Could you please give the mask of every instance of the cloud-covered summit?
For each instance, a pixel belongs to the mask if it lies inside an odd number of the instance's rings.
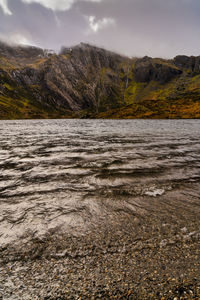
[[[0,39],[15,43],[30,44],[46,48],[59,49],[62,45],[69,46],[83,42],[93,43],[124,54],[134,56],[142,56],[146,55],[153,56],[171,57],[179,54],[196,55],[200,55],[200,42],[199,38],[200,28],[200,4],[199,0],[118,0],[6,0],[0,0]]]

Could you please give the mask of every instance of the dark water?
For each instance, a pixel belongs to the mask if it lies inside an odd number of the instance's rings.
[[[162,199],[168,192],[180,190],[184,192],[193,183],[193,189],[200,183],[200,120],[129,120],[125,121],[99,120],[29,120],[27,121],[0,121],[0,240],[1,244],[31,235],[40,236],[52,231],[75,230],[82,232],[92,224],[97,224],[102,217],[110,217],[124,207],[130,211],[135,211],[134,200],[139,198],[147,203],[149,199]],[[197,186],[196,195],[199,191]]]

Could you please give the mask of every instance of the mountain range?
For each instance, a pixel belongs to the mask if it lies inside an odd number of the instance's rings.
[[[13,46],[0,42],[0,119],[26,119],[49,118],[114,118],[119,119],[142,118],[150,118],[154,119],[161,118],[167,119],[180,118],[200,118],[200,57],[179,55],[172,59],[153,58],[146,56],[142,58],[128,57],[87,44],[82,43],[71,48],[63,47],[59,53],[31,46]]]

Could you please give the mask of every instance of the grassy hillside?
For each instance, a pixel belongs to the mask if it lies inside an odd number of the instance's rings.
[[[200,118],[200,75],[192,77],[183,75],[179,78],[174,80],[167,84],[163,85],[153,81],[147,84],[131,81],[130,85],[127,89],[125,95],[125,105],[123,105],[118,109],[109,110],[96,115],[97,118],[114,118],[118,119],[123,118],[127,119],[132,118],[151,118],[155,119],[164,118],[168,119],[169,118]]]

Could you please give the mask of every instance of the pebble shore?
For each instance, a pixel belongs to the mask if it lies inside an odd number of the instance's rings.
[[[169,223],[165,216],[161,216],[156,219],[154,214],[141,217],[137,216],[127,216],[120,219],[120,223],[114,220],[107,227],[105,224],[82,235],[73,236],[65,234],[57,235],[53,234],[40,239],[30,240],[23,247],[20,243],[1,249],[0,256],[1,267],[0,278],[0,299],[7,300],[32,300],[41,299],[45,300],[84,299],[174,299],[200,299],[200,235],[198,213],[193,218],[187,220],[187,226],[182,227],[183,216],[174,218],[174,222]]]

